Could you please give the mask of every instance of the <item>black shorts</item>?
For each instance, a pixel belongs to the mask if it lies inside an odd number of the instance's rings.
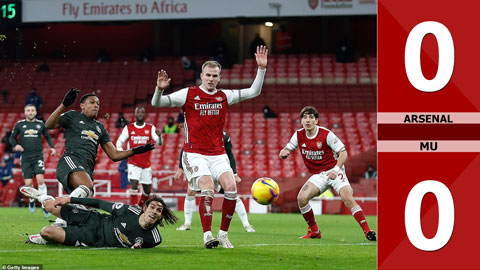
[[[24,180],[25,179],[32,179],[34,175],[40,174],[44,174],[45,170],[43,158],[43,156],[41,156],[25,157],[21,156],[21,167]]]
[[[102,231],[102,223],[103,215],[96,211],[81,209],[71,205],[66,205],[62,207],[60,214],[62,218],[67,222],[67,227],[63,228],[66,234],[65,237],[64,245],[73,246],[95,246],[99,247],[104,246]]]
[[[74,190],[68,185],[68,177],[72,172],[81,171],[85,171],[90,177],[93,182],[93,171],[83,163],[80,159],[75,156],[71,155],[66,155],[61,157],[57,164],[56,175],[58,181],[62,184],[65,191],[69,194]]]

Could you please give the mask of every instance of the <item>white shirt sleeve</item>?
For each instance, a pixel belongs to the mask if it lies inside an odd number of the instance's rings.
[[[171,94],[164,96],[163,95],[163,90],[159,90],[156,86],[154,94],[152,98],[151,105],[155,107],[182,107],[185,103],[188,91],[188,88],[184,88]]]
[[[292,151],[298,148],[298,145],[297,132],[295,132],[288,143],[287,144],[284,148],[285,149]]]
[[[228,104],[231,105],[244,101],[248,99],[254,98],[260,95],[266,71],[266,69],[262,70],[258,68],[257,73],[257,74],[250,88],[247,88],[239,90],[223,90],[227,97]]]
[[[117,150],[122,151],[123,151],[123,145],[128,138],[129,137],[128,130],[127,126],[125,126],[122,131],[122,132],[117,140],[116,145]]]
[[[156,144],[161,145],[163,144],[163,140],[161,136],[158,136],[156,132],[155,133],[156,127],[153,125],[152,124],[151,135],[152,139],[154,140]]]
[[[344,150],[345,150],[345,146],[341,140],[331,131],[328,134],[326,139],[327,143],[332,149],[335,153],[338,153]]]

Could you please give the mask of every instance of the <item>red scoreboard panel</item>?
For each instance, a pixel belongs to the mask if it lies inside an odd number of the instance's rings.
[[[478,83],[480,76],[480,48],[479,19],[480,1],[396,0],[378,0],[378,201],[378,269],[480,269],[480,259],[478,246],[480,242],[480,212],[477,207],[480,186],[480,91]]]

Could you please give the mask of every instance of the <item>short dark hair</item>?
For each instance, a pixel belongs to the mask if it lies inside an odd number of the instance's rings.
[[[306,114],[313,114],[317,120],[319,116],[319,114],[315,107],[311,106],[307,106],[303,108],[300,113],[300,118],[304,118],[302,117]]]
[[[89,93],[82,96],[80,100],[80,103],[84,103],[87,98],[91,96],[94,96],[98,98],[94,92],[90,93]]]
[[[145,202],[145,207],[148,207],[152,201],[155,201],[160,202],[163,208],[162,213],[162,217],[157,221],[155,225],[159,225],[163,227],[164,225],[163,220],[167,224],[171,225],[175,224],[178,220],[178,219],[172,211],[166,204],[162,198],[158,196],[153,196]]]
[[[36,108],[36,106],[34,104],[28,103],[30,104],[25,105],[25,107],[23,108],[32,107]]]

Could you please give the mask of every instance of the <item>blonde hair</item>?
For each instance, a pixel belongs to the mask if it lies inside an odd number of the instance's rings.
[[[213,68],[218,67],[221,72],[222,67],[220,63],[216,61],[210,60],[212,61],[206,61],[202,66],[202,74],[206,66],[211,67]]]

